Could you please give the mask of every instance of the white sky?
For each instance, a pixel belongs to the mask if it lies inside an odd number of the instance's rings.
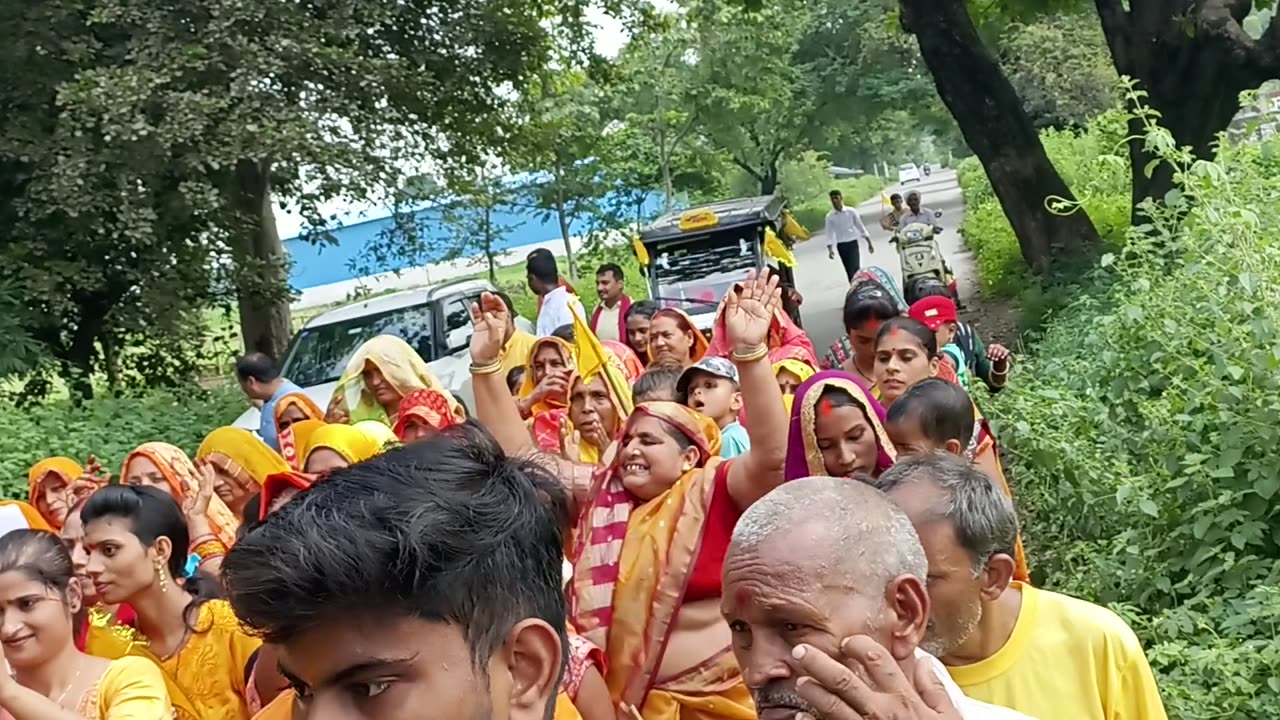
[[[593,31],[596,52],[606,57],[615,57],[625,44],[628,38],[620,21],[608,15],[601,9],[594,7],[588,12],[588,20],[594,27]],[[337,216],[341,222],[348,224],[382,216],[387,213],[382,205],[354,205],[342,199],[321,204],[320,210],[325,217]],[[295,211],[285,210],[277,200],[274,208],[278,232],[282,239],[294,238],[303,227],[303,218]],[[653,0],[655,5],[663,8],[674,7],[670,0]]]

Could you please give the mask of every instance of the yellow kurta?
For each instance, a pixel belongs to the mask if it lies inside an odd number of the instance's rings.
[[[244,633],[230,605],[225,600],[211,600],[201,605],[194,632],[184,647],[160,663],[162,669],[170,675],[193,704],[201,709],[201,720],[244,720],[251,716],[245,703],[249,660],[261,645],[261,641]]]
[[[174,710],[169,698],[163,673],[153,662],[144,658],[129,656],[112,661],[97,683],[86,691],[77,707],[77,712],[89,720],[167,720],[172,717]]]

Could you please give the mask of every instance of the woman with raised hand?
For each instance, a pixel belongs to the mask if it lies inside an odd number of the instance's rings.
[[[73,619],[81,608],[79,584],[74,581],[72,561],[58,537],[46,531],[18,529],[0,536],[0,610],[5,657],[12,675],[0,672],[0,717],[10,720],[160,720],[173,717],[174,710],[168,695],[162,669],[142,657],[124,657],[114,660],[92,657],[76,649]]]
[[[281,455],[273,450],[252,433],[241,428],[231,427],[222,427],[214,430],[204,439],[196,453],[196,461],[207,466],[214,475],[214,490],[217,497],[225,503],[230,511],[239,516],[243,514],[245,506],[253,496],[259,493],[263,482],[269,475],[288,471],[289,467]]]
[[[726,463],[718,457],[719,433],[714,421],[671,401],[638,404],[623,426],[611,464],[596,469],[544,454],[577,500],[575,542],[571,554],[575,574],[569,589],[571,622],[578,632],[604,649],[608,659],[606,682],[621,717],[638,716],[650,720],[673,720],[681,717],[755,719],[751,699],[729,647],[730,637],[719,611],[721,565],[735,521],[744,510],[783,481],[787,422],[780,391],[768,359],[767,333],[781,298],[776,278],[752,272],[726,305],[726,325],[750,423],[751,450]],[[506,325],[505,308],[499,299],[487,295],[473,309],[472,370],[478,417],[510,454],[533,451],[533,445],[501,377],[499,356]]]
[[[81,511],[89,555],[87,571],[104,603],[127,603],[137,614],[137,627],[165,672],[200,711],[202,720],[247,720],[250,716],[247,700],[260,641],[244,633],[229,605],[218,597],[221,588],[216,578],[199,571],[188,573],[185,550],[189,543],[187,524],[180,508],[168,495],[153,487],[109,486],[94,493]],[[273,668],[265,668],[268,675],[274,675]]]

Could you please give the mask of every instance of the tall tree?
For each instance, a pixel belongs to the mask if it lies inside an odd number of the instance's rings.
[[[1069,201],[1075,199],[1048,157],[1035,128],[1014,89],[992,53],[986,48],[963,0],[900,0],[902,29],[915,36],[923,58],[935,82],[938,93],[954,117],[969,146],[983,164],[998,199],[1019,240],[1022,254],[1029,266],[1044,273],[1058,270],[1090,256],[1099,244],[1098,233],[1085,213],[1057,214],[1045,208],[1046,197],[1058,197]]]

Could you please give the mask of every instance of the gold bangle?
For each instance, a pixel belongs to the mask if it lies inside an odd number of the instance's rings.
[[[739,352],[735,350],[732,354],[732,360],[736,363],[748,363],[757,361],[766,357],[769,353],[769,348],[767,343],[761,345],[745,354]]]
[[[490,364],[484,365],[478,365],[473,362],[470,366],[470,371],[473,376],[480,376],[496,374],[502,370],[503,363],[500,359]]]
[[[194,547],[191,552],[205,559],[215,556],[224,554],[228,551],[226,545],[219,540],[213,539],[204,542]]]

